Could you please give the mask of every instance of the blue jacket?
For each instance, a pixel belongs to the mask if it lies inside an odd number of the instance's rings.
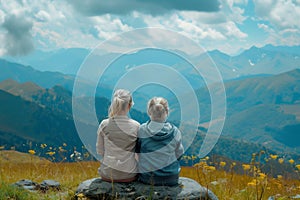
[[[177,183],[180,170],[180,165],[179,160],[184,152],[181,140],[181,133],[177,127],[172,124],[167,122],[163,123],[156,122],[152,121],[148,121],[148,122],[141,125],[138,132],[137,153],[139,153],[139,162],[138,166],[139,172],[139,180],[146,183],[157,185],[172,185],[173,181]]]

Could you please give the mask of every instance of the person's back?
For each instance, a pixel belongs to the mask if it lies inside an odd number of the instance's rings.
[[[136,146],[137,134],[139,127],[139,123],[126,116],[132,104],[132,100],[131,96],[128,91],[121,90],[117,90],[114,96],[114,99],[110,108],[110,118],[103,120],[99,126],[98,132],[97,145],[97,151],[103,158],[99,169],[99,173],[102,179],[106,181],[121,182],[128,182],[132,181],[136,179],[137,171],[137,162],[135,156],[135,150]]]
[[[139,181],[147,184],[156,185],[166,185],[170,186],[177,185],[179,176],[180,168],[179,159],[183,153],[183,147],[181,143],[181,134],[177,127],[165,121],[168,113],[168,108],[167,101],[162,98],[154,98],[149,101],[148,106],[148,113],[151,119],[150,121],[141,125],[138,134],[138,141],[137,150],[140,154],[139,155]]]

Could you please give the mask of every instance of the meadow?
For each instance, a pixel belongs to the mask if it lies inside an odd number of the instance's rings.
[[[0,199],[17,199],[21,200],[32,199],[42,199],[46,200],[55,199],[59,199],[64,200],[73,199],[77,186],[83,181],[98,176],[97,169],[99,166],[99,162],[93,161],[63,162],[52,162],[34,155],[33,152],[25,153],[21,153],[14,151],[3,151],[0,151]],[[249,200],[268,199],[271,195],[276,199],[284,200],[293,198],[300,194],[300,165],[293,160],[285,160],[275,155],[270,155],[269,159],[280,164],[286,163],[294,168],[296,176],[289,177],[279,174],[276,176],[271,176],[265,173],[260,170],[260,163],[256,162],[256,156],[252,155],[253,160],[249,163],[240,163],[220,161],[213,163],[212,159],[208,157],[198,160],[193,166],[187,167],[182,167],[181,176],[191,178],[195,180],[212,191],[218,196],[220,200]],[[10,185],[22,179],[29,179],[39,183],[46,179],[51,179],[60,182],[61,186],[61,191],[50,191],[45,193],[33,192],[17,189]],[[182,159],[195,160],[194,156],[186,156]],[[236,168],[240,168],[244,171],[241,173],[236,173]]]

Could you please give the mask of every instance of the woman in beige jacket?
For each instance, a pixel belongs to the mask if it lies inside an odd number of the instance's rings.
[[[99,169],[99,173],[103,180],[113,182],[130,182],[135,180],[138,172],[137,163],[135,152],[137,137],[138,130],[140,125],[137,121],[130,119],[127,115],[129,111],[133,104],[132,96],[129,91],[121,89],[115,91],[112,102],[109,109],[109,118],[102,121],[99,126],[96,146],[98,155],[99,153],[103,158]]]

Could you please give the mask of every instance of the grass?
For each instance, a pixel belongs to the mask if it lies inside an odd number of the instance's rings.
[[[30,193],[30,192],[23,189],[18,188],[9,184],[5,183],[1,181],[0,184],[0,198],[1,200],[8,199],[28,200],[29,199],[37,199],[34,194]]]
[[[99,164],[98,162],[77,162],[69,163],[65,162],[61,163],[56,163],[45,160],[33,155],[12,151],[0,151],[0,186],[0,199],[9,199],[1,196],[8,195],[6,191],[14,191],[18,194],[18,198],[10,194],[11,199],[29,200],[34,199],[42,200],[59,199],[72,199],[77,188],[80,183],[85,180],[96,177],[98,176],[97,171]],[[21,190],[11,186],[11,184],[23,179],[29,179],[40,184],[43,180],[50,179],[60,182],[61,186],[61,191],[57,192],[55,191],[51,191],[44,194],[34,193]]]
[[[0,151],[0,187],[0,199],[18,199],[22,200],[33,199],[40,199],[44,200],[57,199],[67,200],[73,197],[77,187],[82,181],[99,176],[96,171],[100,163],[92,161],[88,162],[60,163],[55,163],[39,159],[38,157],[29,154],[23,155],[24,154],[10,152],[11,155],[3,159],[5,151]],[[271,177],[261,172],[259,168],[253,163],[244,164],[244,174],[238,174],[234,172],[238,164],[221,162],[219,163],[211,163],[209,157],[201,160],[192,167],[183,167],[180,175],[184,177],[188,177],[197,181],[203,186],[207,187],[217,195],[220,200],[249,200],[268,199],[269,196],[275,196],[280,200],[288,199],[300,193],[300,183],[299,176],[287,179],[281,176],[275,177]],[[28,179],[39,183],[46,179],[52,179],[61,183],[61,191],[52,191],[45,193],[34,193],[12,187],[10,183],[14,183],[22,179]],[[28,159],[18,160],[15,156],[28,156]],[[223,170],[227,165],[231,165],[228,171]],[[296,162],[291,164],[296,166]]]

